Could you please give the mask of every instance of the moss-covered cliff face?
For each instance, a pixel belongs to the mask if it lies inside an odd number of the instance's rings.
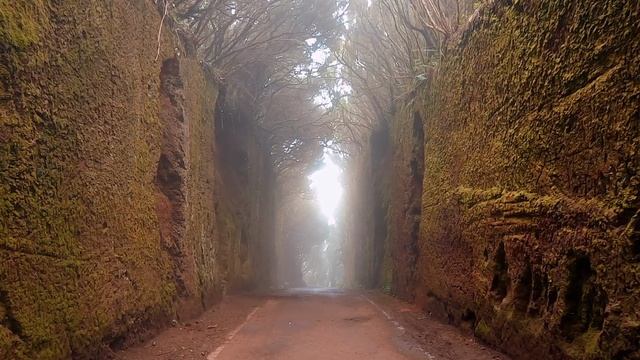
[[[227,259],[246,258],[240,226],[231,214],[236,206],[219,193],[214,116],[218,89],[185,50],[169,25],[162,30],[160,53],[156,62],[160,16],[153,1],[98,1],[0,0],[0,359],[43,359],[92,358],[98,353],[125,345],[135,334],[167,323],[170,319],[191,317],[216,300],[230,285],[252,277],[251,265],[232,262]]]
[[[392,179],[389,189],[389,207],[388,211],[389,233],[388,243],[389,253],[389,267],[391,282],[391,289],[394,294],[405,300],[411,301],[415,299],[419,273],[418,268],[418,248],[420,236],[424,166],[424,124],[422,114],[416,109],[412,100],[398,112],[392,124],[391,131]]]
[[[425,120],[425,170],[418,266],[418,301],[425,306],[435,302],[445,305],[450,320],[472,326],[478,336],[521,358],[640,359],[640,239],[640,153],[640,6],[634,1],[497,1],[482,10],[455,46],[449,49],[432,89],[414,106]],[[410,113],[402,120],[408,128],[413,120]]]
[[[388,124],[390,143],[379,158],[371,148],[354,165],[352,217],[350,233],[354,246],[347,254],[353,270],[352,282],[364,285],[389,286],[394,295],[414,300],[438,317],[474,331],[480,338],[522,359],[640,359],[640,133],[640,6],[634,1],[560,1],[498,0],[482,8],[459,39],[449,47],[436,74],[412,93]],[[384,175],[391,179],[383,189],[373,186],[380,174],[363,158],[391,159]],[[384,221],[387,231],[383,255],[379,254],[373,228],[376,221]],[[372,273],[358,261],[373,265],[377,260],[384,270]],[[381,217],[370,212],[377,207],[384,209]]]

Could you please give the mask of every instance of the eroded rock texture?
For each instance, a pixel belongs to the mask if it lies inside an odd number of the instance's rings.
[[[435,299],[447,305],[447,312],[452,321],[470,323],[478,336],[522,358],[640,358],[640,266],[638,255],[638,222],[640,202],[640,56],[640,6],[635,2],[613,1],[546,1],[498,1],[481,11],[457,45],[447,53],[440,73],[435,80],[433,93],[425,94],[419,109],[425,120],[425,170],[419,262],[420,281],[418,302],[426,304]]]
[[[0,1],[0,359],[39,359],[90,358],[125,344],[143,331],[167,324],[172,319],[188,319],[213,303],[230,287],[251,282],[258,270],[252,266],[247,248],[253,234],[243,234],[244,220],[256,235],[261,228],[268,228],[269,216],[259,219],[267,225],[256,225],[261,205],[252,201],[257,189],[267,185],[268,169],[263,160],[254,171],[267,174],[236,194],[227,194],[221,186],[214,119],[218,90],[178,38],[168,19],[162,32],[160,53],[156,62],[160,14],[152,1],[18,1]],[[249,201],[243,208],[229,200],[247,195]],[[245,143],[253,144],[257,139],[247,138]],[[258,150],[248,155],[257,159]],[[266,255],[259,263],[269,263]]]
[[[389,123],[391,144],[383,155],[392,159],[386,175],[389,186],[376,194],[374,170],[364,161],[356,162],[363,189],[356,194],[351,216],[373,222],[369,209],[382,205],[388,228],[385,249],[387,270],[372,281],[364,278],[362,262],[373,263],[382,256],[372,249],[379,243],[362,227],[354,226],[350,234],[355,244],[354,281],[366,284],[388,284],[394,294],[416,301],[435,316],[470,329],[481,338],[522,359],[640,359],[640,247],[639,243],[640,173],[640,5],[632,1],[516,1],[498,0],[482,8],[459,39],[448,47],[438,74],[421,83]],[[383,199],[373,205],[371,195]],[[424,154],[424,170],[419,159]]]

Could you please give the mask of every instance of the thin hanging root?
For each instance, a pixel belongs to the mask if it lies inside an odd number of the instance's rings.
[[[157,40],[158,44],[157,49],[157,54],[155,60],[157,62],[159,58],[160,54],[161,44],[161,37],[163,25],[168,10],[169,2],[168,0],[165,0],[164,12],[161,21],[158,32],[158,36]]]

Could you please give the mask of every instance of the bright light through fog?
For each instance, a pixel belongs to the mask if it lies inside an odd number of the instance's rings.
[[[330,50],[326,48],[322,48],[315,51],[311,54],[311,57],[315,64],[323,64],[326,62],[330,55]]]
[[[343,194],[343,188],[340,179],[343,170],[333,161],[334,156],[331,151],[325,150],[323,161],[323,166],[318,170],[308,177],[311,183],[310,186],[315,193],[318,204],[323,215],[327,217],[329,225],[334,225],[336,222],[335,216]]]

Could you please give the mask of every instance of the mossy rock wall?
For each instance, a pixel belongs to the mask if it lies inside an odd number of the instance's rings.
[[[386,191],[389,205],[386,217],[388,225],[388,266],[390,273],[390,288],[393,294],[407,301],[415,300],[419,274],[418,265],[421,215],[424,167],[424,117],[415,105],[417,92],[410,94],[410,98],[404,106],[400,107],[391,122],[389,154],[392,164],[389,175],[392,179]]]
[[[452,322],[473,327],[479,337],[522,359],[640,359],[640,77],[640,5],[635,1],[497,0],[481,9],[457,42],[449,47],[433,84],[420,94],[412,106],[425,121],[425,159],[416,297],[421,305],[441,309]],[[410,128],[414,115],[411,111],[398,121]]]
[[[217,179],[214,113],[218,89],[181,44],[167,17],[157,54],[160,13],[152,0],[82,1],[0,0],[0,359],[43,359],[90,358],[123,346],[147,330],[163,326],[171,320],[192,317],[217,300],[235,279],[252,276],[247,266],[231,266],[222,259],[240,257],[240,236],[227,236],[241,227],[231,218],[227,227],[220,226],[229,215],[223,212],[220,220],[214,204],[228,200],[216,195]],[[233,209],[232,203],[219,206]]]

